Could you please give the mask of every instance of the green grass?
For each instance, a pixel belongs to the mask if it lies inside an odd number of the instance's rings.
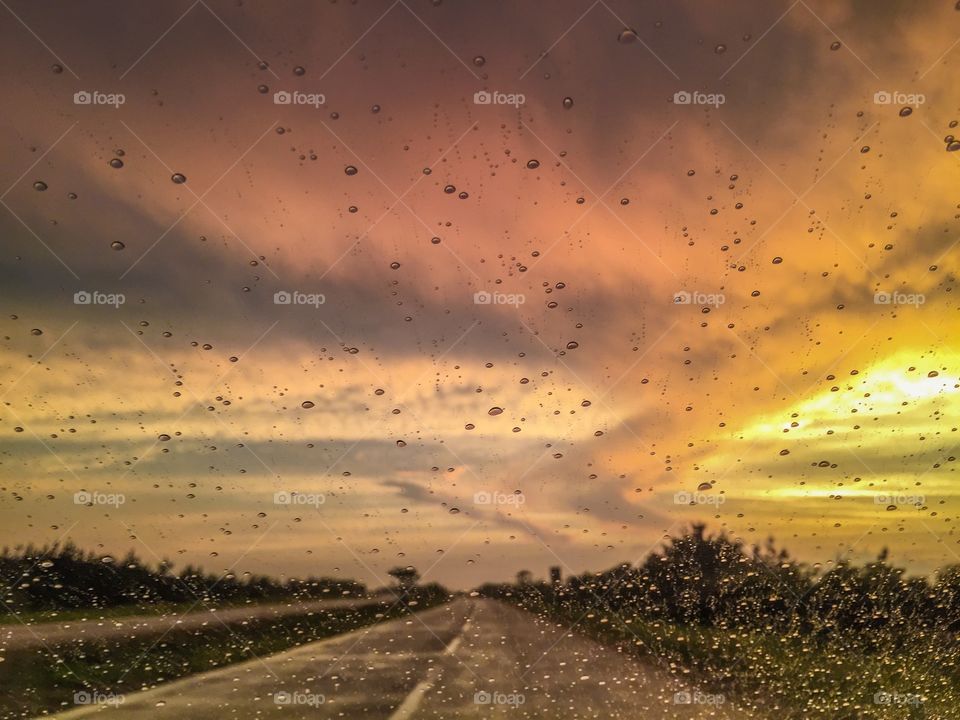
[[[65,643],[49,648],[8,652],[0,664],[0,719],[9,720],[56,712],[73,706],[73,693],[91,689],[101,693],[128,694],[188,675],[267,655],[410,613],[410,609],[389,602],[352,608],[342,607],[301,615],[247,621],[227,627],[211,625],[199,630],[174,630],[163,636],[156,635],[125,640],[93,640]],[[417,612],[445,601],[445,597],[436,597],[429,601],[421,599]]]
[[[721,693],[741,707],[753,711],[757,717],[784,720],[896,720],[919,718],[960,718],[960,675],[956,639],[940,636],[883,637],[879,632],[869,638],[851,635],[822,638],[777,630],[727,629],[675,625],[642,617],[624,617],[597,611],[583,618],[573,629],[625,653],[657,660],[658,666],[680,668],[679,675],[706,693]],[[540,608],[536,612],[567,628],[584,615],[585,609]],[[885,705],[875,702],[876,693],[894,693],[911,702]],[[920,696],[921,704],[912,704],[912,696]]]
[[[195,600],[179,603],[130,604],[105,608],[89,608],[58,610],[42,610],[0,614],[0,625],[33,624],[90,620],[96,621],[142,615],[147,616],[160,616],[170,614],[182,614],[186,612],[204,612],[211,608],[216,609],[226,609],[238,607],[256,607],[262,605],[286,604],[291,601],[280,598],[267,598],[253,602],[243,600],[216,602],[212,601],[200,602]],[[327,599],[340,599],[339,595]],[[306,602],[325,598],[312,598]]]

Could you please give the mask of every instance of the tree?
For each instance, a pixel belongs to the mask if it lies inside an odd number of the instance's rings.
[[[397,582],[399,587],[402,591],[407,592],[413,589],[420,578],[419,572],[411,565],[406,567],[396,567],[388,571],[388,575],[392,576]]]

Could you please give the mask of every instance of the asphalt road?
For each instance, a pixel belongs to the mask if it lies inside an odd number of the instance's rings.
[[[55,717],[66,719],[94,717],[164,720],[215,720],[277,717],[287,719],[359,718],[381,720],[478,718],[511,713],[511,717],[565,719],[593,718],[658,720],[664,718],[705,718],[737,720],[751,716],[681,683],[656,664],[636,660],[496,601],[459,599],[450,604],[266,657],[182,679],[125,697],[122,703],[102,707],[83,706]],[[685,704],[686,691],[696,700]]]
[[[352,607],[380,602],[393,603],[394,597],[389,596],[376,599],[335,599],[293,603],[253,605],[220,609],[208,609],[199,604],[188,614],[173,613],[110,618],[99,620],[79,620],[33,624],[13,623],[0,625],[0,651],[12,651],[35,647],[51,647],[60,643],[87,640],[131,638],[162,634],[173,628],[190,630],[208,626],[220,627],[256,619],[278,618],[291,615],[300,615],[340,607]]]

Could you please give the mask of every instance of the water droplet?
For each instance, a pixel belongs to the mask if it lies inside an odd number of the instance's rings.
[[[400,448],[406,447],[407,445],[406,441],[401,440],[397,440],[396,442],[396,446]]]
[[[456,190],[455,186],[448,184],[443,189],[446,194],[453,194]]]
[[[947,144],[946,149],[949,152],[954,152],[960,149],[960,141],[953,141]]]
[[[379,104],[373,104],[371,108],[371,112],[375,114],[380,112],[381,108]]]
[[[578,342],[574,341],[570,341],[566,344],[566,348],[569,350],[577,349],[579,346]]]
[[[158,440],[162,442],[170,441],[171,437],[169,434],[163,433],[158,436]]]
[[[865,145],[860,148],[860,150],[861,154],[865,154],[869,152],[870,150],[870,146],[866,145]]]
[[[907,117],[911,115],[913,111],[912,108],[908,107],[904,107],[900,109],[899,114],[900,117]]]
[[[186,181],[186,176],[181,173],[175,173],[171,175],[171,181],[176,184],[184,184]]]
[[[639,37],[636,31],[630,28],[625,28],[618,34],[618,42],[622,44],[634,44],[639,38]]]
[[[110,166],[115,169],[120,169],[124,167],[123,161],[118,158],[112,158],[109,162]]]
[[[486,63],[485,57],[481,55],[478,55],[473,58],[473,64],[477,67],[481,67]]]
[[[31,334],[35,336],[39,336],[43,334],[42,330],[38,328],[34,328],[30,330]]]
[[[539,168],[540,164],[538,160],[532,159],[526,163],[526,167],[531,170]]]
[[[297,66],[293,68],[293,74],[297,76],[301,76],[305,75],[305,68],[301,66]]]
[[[345,167],[344,171],[346,175],[351,176],[357,175],[358,171],[356,167],[352,165],[349,165]]]
[[[110,246],[113,250],[118,251],[125,249],[125,244],[120,241],[113,241]]]
[[[304,409],[310,409],[314,407],[315,406],[313,402],[308,400],[301,403],[301,407]]]
[[[781,264],[783,261],[782,257],[777,256],[773,258],[772,263],[775,264]]]
[[[390,264],[390,268],[395,270],[400,268],[401,264],[395,261]]]
[[[264,94],[265,94],[269,92],[269,88],[266,84],[262,84],[257,87],[259,93]]]
[[[708,491],[712,489],[712,484],[708,482],[704,482],[699,484],[697,488],[698,492],[704,492]]]
[[[716,45],[714,51],[717,54],[721,54],[725,53],[727,49],[726,45],[721,43]]]
[[[63,71],[63,67],[59,64],[53,64],[51,67],[52,72],[56,74],[61,74]]]
[[[567,96],[563,98],[562,104],[565,109],[569,109],[573,107],[574,102],[572,97]]]
[[[832,51],[836,51],[840,49],[842,45],[840,41],[834,41],[830,46],[830,50]]]
[[[45,191],[49,188],[45,182],[38,180],[33,183],[33,186],[36,191]]]
[[[493,406],[488,411],[488,415],[492,416],[496,416],[502,414],[503,409],[497,406]]]
[[[455,507],[453,507],[449,509],[449,514],[458,514],[460,513],[460,509]]]

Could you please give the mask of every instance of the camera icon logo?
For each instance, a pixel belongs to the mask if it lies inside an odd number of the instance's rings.
[[[292,493],[288,491],[279,491],[274,493],[274,504],[279,505],[290,505],[292,502]]]
[[[691,693],[687,691],[681,691],[674,694],[673,699],[674,704],[692,704],[693,700]]]
[[[693,504],[694,497],[688,492],[680,491],[674,494],[674,503],[680,505],[688,505]]]
[[[679,91],[674,93],[673,100],[674,104],[684,105],[688,105],[692,103],[692,94],[687,91]]]
[[[890,92],[884,91],[877,91],[874,95],[874,103],[880,105],[888,105],[893,102],[893,98]]]
[[[75,104],[80,105],[88,105],[92,104],[93,98],[91,93],[87,91],[79,91],[74,93],[73,100]]]
[[[81,305],[88,305],[92,303],[92,296],[90,292],[84,291],[79,291],[74,294],[73,298],[74,304]]]
[[[875,304],[884,305],[889,305],[892,301],[892,296],[890,292],[877,292],[874,296],[874,300]]]
[[[486,91],[479,91],[474,94],[474,103],[478,105],[488,105],[492,103],[493,97],[491,93]]]
[[[474,494],[474,503],[480,505],[487,505],[491,504],[492,500],[492,496],[490,492],[486,491],[480,491]]]
[[[475,693],[474,700],[475,704],[482,705],[489,705],[492,701],[492,697],[490,693],[485,691],[479,691]]]
[[[87,505],[92,503],[93,497],[91,493],[84,491],[80,491],[74,494],[74,503],[80,505]]]
[[[287,105],[291,104],[293,99],[291,93],[287,91],[279,91],[274,94],[273,98],[274,104]]]
[[[673,299],[674,304],[683,304],[687,305],[691,304],[692,300],[692,293],[685,291],[681,291],[674,294]]]
[[[75,704],[80,705],[87,705],[91,704],[93,699],[90,693],[86,691],[79,691],[74,693],[73,698]]]
[[[485,291],[479,291],[474,294],[474,304],[491,304],[493,299],[492,293]]]
[[[282,691],[275,693],[274,698],[275,704],[280,705],[287,705],[291,703],[292,698],[289,692]]]
[[[283,305],[287,305],[291,304],[292,300],[292,294],[286,291],[279,291],[274,294],[274,304]]]

